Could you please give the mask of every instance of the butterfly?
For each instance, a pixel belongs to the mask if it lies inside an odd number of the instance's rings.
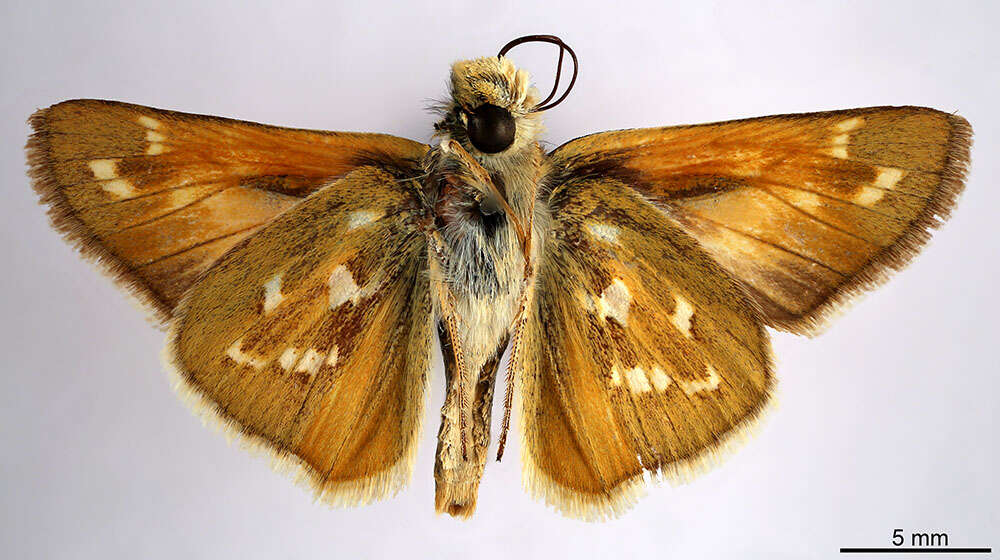
[[[776,384],[767,328],[813,336],[853,297],[875,287],[910,261],[954,207],[967,173],[972,128],[962,117],[923,107],[881,107],[774,116],[709,124],[601,132],[574,139],[548,152],[539,145],[542,113],[564,100],[578,75],[577,55],[555,36],[527,36],[508,43],[498,55],[457,62],[451,67],[449,99],[441,105],[430,145],[384,134],[291,129],[102,100],[70,100],[34,113],[27,148],[31,179],[57,230],[168,327],[167,363],[183,399],[311,484],[317,496],[332,504],[357,505],[388,497],[404,487],[412,471],[436,337],[442,350],[447,384],[435,459],[436,510],[459,518],[472,516],[491,441],[491,410],[498,376],[506,380],[499,458],[514,409],[519,411],[523,480],[528,492],[569,516],[598,520],[618,515],[634,504],[648,479],[687,479],[715,463],[764,414]],[[543,98],[506,53],[531,40],[552,43],[573,59],[573,78],[561,97]],[[508,366],[498,370],[509,345]]]

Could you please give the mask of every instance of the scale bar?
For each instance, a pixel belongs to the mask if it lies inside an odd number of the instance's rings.
[[[982,553],[991,554],[993,549],[989,547],[975,548],[951,548],[943,547],[921,548],[905,548],[901,547],[881,548],[840,548],[840,553]]]

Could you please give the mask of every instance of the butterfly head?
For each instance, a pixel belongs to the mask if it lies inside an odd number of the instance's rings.
[[[525,70],[517,69],[508,57],[498,56],[456,62],[451,68],[451,98],[444,108],[444,117],[435,127],[437,136],[445,136],[458,141],[472,154],[486,156],[499,156],[519,152],[527,146],[533,145],[542,130],[540,114],[536,109],[538,98],[537,91],[530,83],[530,76]]]

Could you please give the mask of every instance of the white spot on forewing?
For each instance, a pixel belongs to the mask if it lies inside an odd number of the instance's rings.
[[[850,133],[863,125],[865,120],[861,117],[853,117],[842,121],[832,126],[831,129],[839,134],[833,136],[830,143],[832,147],[825,149],[824,153],[840,159],[849,159],[848,146],[850,142]]]
[[[103,190],[113,195],[118,198],[130,198],[135,196],[136,192],[131,183],[123,179],[114,179],[101,184]]]
[[[819,207],[823,204],[821,197],[815,193],[801,190],[789,190],[787,195],[791,200],[794,205],[804,210],[812,210]]]
[[[845,145],[849,144],[850,138],[850,134],[839,134],[841,135],[834,136],[830,144],[837,145]]]
[[[594,222],[589,222],[586,226],[589,233],[595,238],[608,243],[615,244],[618,242],[618,237],[620,233],[620,229],[617,227],[612,225]]]
[[[651,389],[649,382],[643,369],[637,366],[625,372],[627,382],[632,393],[640,393],[649,392]]]
[[[664,392],[670,384],[672,380],[665,372],[663,369],[658,366],[653,368],[653,369],[649,376],[649,379],[652,383],[656,391],[660,392]]]
[[[849,155],[848,154],[847,145],[841,145],[828,148],[825,152],[827,154],[840,159],[848,159]]]
[[[873,205],[884,197],[885,191],[892,190],[905,174],[905,171],[897,168],[877,166],[879,172],[875,179],[870,186],[864,186],[853,198],[854,202],[862,205],[869,206]]]
[[[328,281],[329,287],[329,304],[331,309],[335,309],[349,300],[356,304],[360,296],[360,290],[358,286],[355,282],[349,270],[343,265],[339,265],[331,274]]]
[[[688,338],[692,338],[691,329],[691,320],[694,314],[694,307],[686,299],[679,295],[674,295],[675,305],[675,309],[673,313],[670,317],[671,321],[675,328]]]
[[[285,298],[281,292],[283,273],[278,273],[264,284],[264,295],[263,310],[265,314],[269,313],[275,309],[282,301]]]
[[[290,370],[297,362],[299,351],[297,348],[292,347],[288,347],[282,354],[279,359],[279,365],[286,371]]]
[[[879,173],[874,182],[874,186],[883,189],[892,189],[902,178],[905,175],[905,171],[901,169],[889,167],[878,167]]]
[[[883,190],[876,188],[865,186],[853,197],[853,202],[866,206],[871,206],[883,198],[884,194]]]
[[[603,292],[598,302],[600,311],[603,318],[611,317],[623,326],[627,325],[627,319],[632,297],[627,287],[621,279],[615,278],[612,282]]]
[[[99,180],[108,180],[117,177],[116,160],[106,159],[91,160],[88,164],[95,178]]]
[[[108,193],[113,195],[117,198],[129,198],[135,196],[136,192],[132,184],[128,181],[117,177],[117,165],[115,160],[107,159],[100,159],[87,162],[96,180],[103,181],[101,188]]]
[[[857,116],[842,121],[833,126],[833,130],[840,132],[850,132],[864,125],[864,117]]]
[[[381,218],[384,214],[384,212],[377,210],[360,210],[351,213],[348,220],[347,229],[352,230],[371,223]]]
[[[688,382],[682,382],[678,381],[685,393],[689,396],[699,392],[716,390],[722,378],[711,365],[707,365],[706,370],[707,378]]]
[[[311,376],[315,374],[323,362],[324,355],[320,352],[311,348],[304,352],[295,369],[296,372],[302,372],[307,373]]]
[[[256,369],[261,369],[267,364],[266,360],[252,357],[241,350],[242,340],[241,338],[232,344],[227,350],[226,355],[235,362],[240,365],[248,365]]]
[[[158,155],[163,153],[167,150],[163,143],[166,139],[165,135],[153,130],[148,130],[146,134],[146,140],[150,143],[145,152],[146,155]]]
[[[138,116],[137,122],[144,127],[151,129],[156,129],[161,126],[161,122],[151,117],[145,116]]]

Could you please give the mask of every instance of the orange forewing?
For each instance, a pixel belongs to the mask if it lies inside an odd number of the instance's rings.
[[[555,164],[564,177],[602,175],[616,177],[659,204],[753,294],[770,325],[794,332],[812,333],[841,301],[884,280],[887,271],[904,266],[951,210],[962,187],[968,159],[971,129],[962,117],[920,107],[885,107],[820,113],[776,116],[703,125],[597,133],[569,142],[552,153]]]
[[[86,254],[100,262],[165,321],[183,293],[222,254],[308,194],[363,164],[379,165],[400,176],[415,176],[425,145],[383,134],[338,133],[281,128],[215,117],[188,114],[108,101],[75,99],[38,111],[30,120],[34,133],[28,143],[31,174],[56,226]]]
[[[297,468],[325,500],[345,504],[366,503],[397,491],[409,478],[421,413],[431,347],[432,327],[424,236],[414,225],[417,209],[413,184],[398,182],[394,176],[373,167],[363,167],[308,197],[220,259],[183,298],[172,325],[167,349],[182,388],[233,429]]]

